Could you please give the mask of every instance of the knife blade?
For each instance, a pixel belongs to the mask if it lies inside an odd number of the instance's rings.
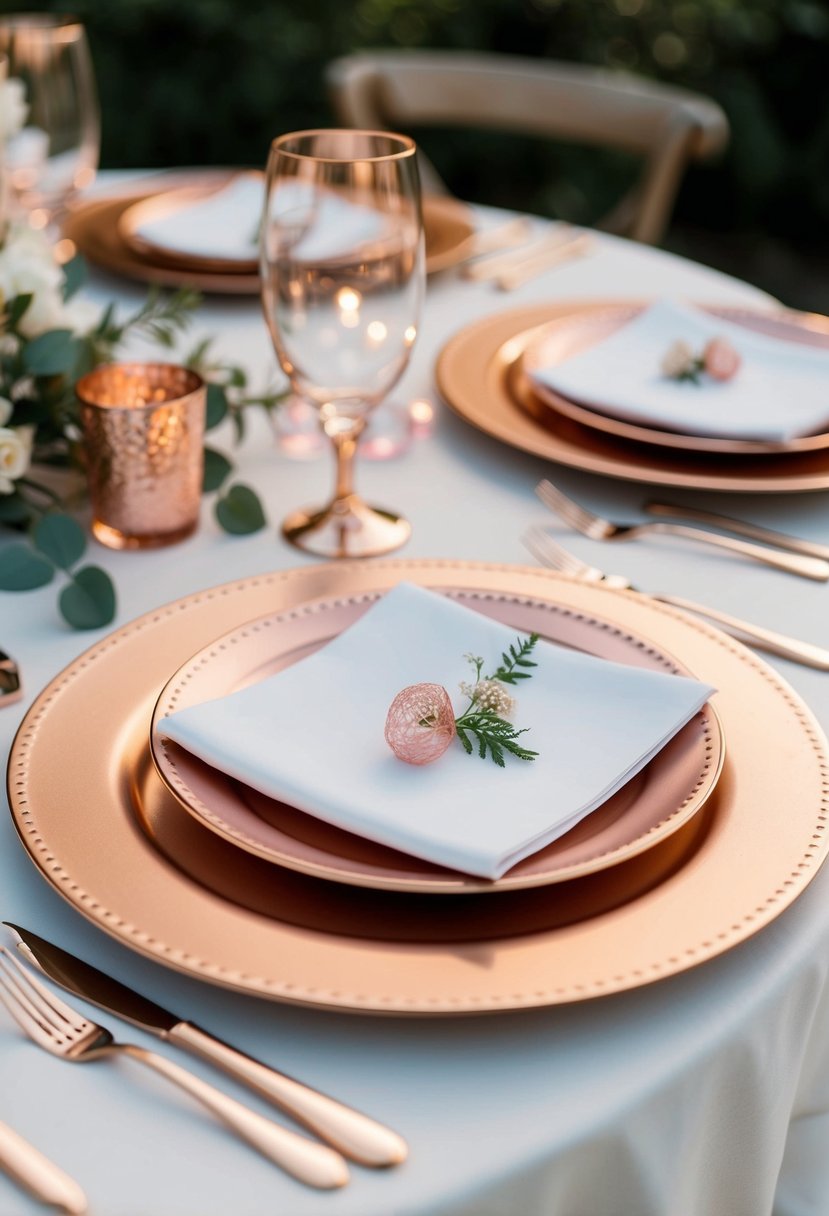
[[[27,929],[4,921],[17,937],[17,948],[23,956],[49,978],[75,995],[143,1029],[212,1063],[274,1104],[341,1152],[360,1164],[375,1167],[399,1164],[407,1157],[407,1144],[397,1133],[354,1109],[264,1064],[199,1027],[194,1023],[181,1018],[91,965]]]

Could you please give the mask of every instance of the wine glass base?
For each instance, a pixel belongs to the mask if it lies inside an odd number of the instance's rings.
[[[411,526],[404,518],[386,510],[370,507],[355,495],[343,501],[336,502],[318,510],[308,509],[295,511],[282,522],[282,533],[291,544],[303,551],[327,558],[346,558],[371,557],[389,553],[403,546],[411,535]]]

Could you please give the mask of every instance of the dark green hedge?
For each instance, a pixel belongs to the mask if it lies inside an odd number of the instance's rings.
[[[829,18],[828,0],[79,0],[73,10],[86,22],[93,51],[104,117],[102,163],[106,167],[199,164],[263,164],[271,138],[278,132],[332,121],[321,77],[327,60],[354,48],[385,45],[478,49],[619,66],[700,90],[720,100],[731,120],[734,140],[726,157],[716,166],[695,168],[685,180],[676,219],[711,232],[764,232],[788,242],[826,247],[829,224]],[[556,153],[536,144],[436,132],[425,145],[460,195],[586,220],[598,215],[628,167],[611,160],[597,165],[579,149]],[[0,13],[20,6],[0,0]],[[57,0],[42,7],[66,8]]]

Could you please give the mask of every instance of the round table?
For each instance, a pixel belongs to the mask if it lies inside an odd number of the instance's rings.
[[[349,1187],[328,1195],[306,1189],[251,1152],[174,1091],[126,1062],[93,1068],[65,1068],[22,1038],[5,1015],[0,1018],[0,1115],[82,1182],[94,1212],[115,1216],[260,1216],[264,1213],[440,1216],[710,1216],[823,1216],[829,1206],[829,914],[829,871],[821,871],[792,906],[760,932],[706,964],[617,995],[525,1012],[454,1018],[353,1016],[269,1002],[203,983],[133,952],[79,915],[35,872],[7,815],[0,823],[2,918],[30,927],[252,1054],[392,1124],[410,1141],[410,1159],[401,1168],[377,1173],[354,1166]],[[644,488],[558,467],[476,431],[441,404],[434,386],[434,360],[451,335],[477,318],[535,303],[671,295],[726,304],[770,305],[766,295],[713,270],[647,247],[599,235],[591,255],[547,272],[508,296],[447,271],[430,280],[419,344],[394,398],[426,398],[435,406],[434,428],[395,460],[361,462],[357,481],[368,498],[403,510],[414,527],[404,556],[529,564],[520,536],[532,523],[554,524],[532,491],[547,474],[597,510],[623,518],[638,515]],[[226,429],[214,434],[265,503],[271,524],[258,534],[233,539],[220,531],[205,500],[201,528],[193,538],[168,550],[119,554],[94,545],[94,561],[111,572],[119,593],[118,625],[169,601],[232,579],[313,563],[282,541],[276,523],[289,509],[324,495],[332,478],[328,456],[299,461],[278,450],[263,419],[238,449]],[[704,549],[644,540],[619,550],[562,531],[561,540],[589,561],[626,572],[638,586],[693,598],[816,642],[825,641],[825,588]],[[0,713],[4,756],[29,702],[61,669],[106,632],[72,633],[58,620],[55,587],[0,598],[0,642],[22,665],[25,699]],[[246,367],[254,384],[277,374],[256,297],[208,297],[178,349],[183,356],[201,336],[214,335],[214,353]],[[824,494],[733,496],[683,493],[691,501],[817,539],[829,539],[829,498]],[[826,727],[829,723],[829,679],[818,671],[770,660]],[[144,297],[143,287],[94,270],[87,292],[91,300],[135,307]],[[0,1212],[11,1216],[42,1210],[0,1174]],[[185,1063],[265,1112],[269,1110],[195,1060]],[[128,1038],[156,1047],[151,1037],[130,1027]],[[126,1032],[113,1017],[100,1015],[104,1025]]]

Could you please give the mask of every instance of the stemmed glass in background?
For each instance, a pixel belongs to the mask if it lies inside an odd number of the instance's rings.
[[[26,217],[33,228],[57,230],[61,215],[76,193],[93,183],[98,164],[100,139],[100,118],[92,63],[84,26],[72,17],[35,12],[0,16],[0,54],[7,59],[7,77],[20,79],[24,85],[27,114],[22,130],[8,141],[5,150],[5,168],[13,209]]]
[[[425,281],[423,236],[415,142],[391,133],[334,129],[292,133],[274,140],[269,157],[261,243],[262,296],[264,312],[279,361],[296,394],[316,405],[323,430],[333,444],[336,458],[336,482],[333,497],[326,506],[296,511],[283,522],[283,534],[299,548],[326,557],[372,556],[399,548],[411,534],[408,522],[394,512],[368,506],[353,489],[353,460],[370,413],[396,383],[406,366],[416,337]]]

